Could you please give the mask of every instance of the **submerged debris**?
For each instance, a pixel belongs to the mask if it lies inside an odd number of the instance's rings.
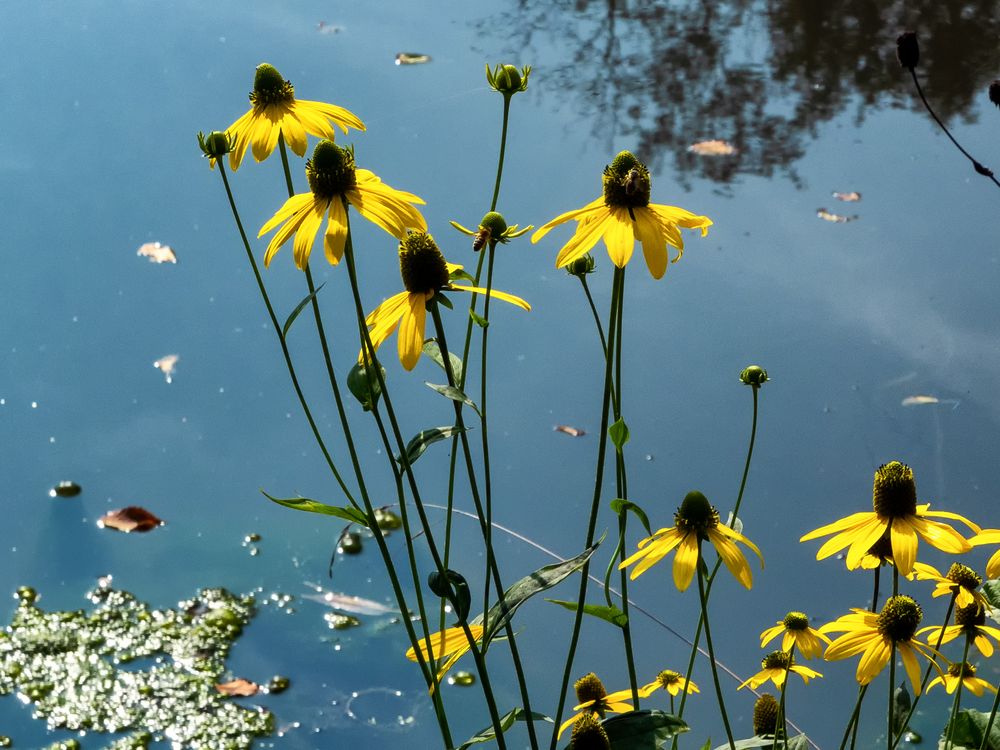
[[[177,258],[172,248],[157,241],[153,242],[145,243],[138,248],[137,255],[141,257],[147,257],[150,262],[161,264],[166,263],[177,264]]]
[[[831,196],[836,199],[845,202],[857,202],[861,200],[861,194],[855,191],[847,192],[840,192],[834,191]]]
[[[180,358],[178,354],[169,354],[153,362],[153,366],[158,369],[163,373],[168,384],[172,383],[172,378],[176,368],[176,365]]]
[[[88,595],[96,605],[93,611],[44,612],[24,596],[7,630],[0,634],[0,696],[16,693],[25,703],[32,703],[33,716],[46,721],[49,729],[93,733],[130,733],[108,746],[117,750],[147,747],[150,742],[168,742],[175,748],[250,749],[253,739],[273,733],[273,716],[263,708],[243,708],[219,693],[215,687],[224,673],[229,647],[254,614],[253,598],[236,596],[222,589],[202,590],[196,598],[179,604],[177,609],[152,610],[129,593],[102,586]],[[67,740],[53,746],[71,747],[77,740]]]
[[[723,140],[708,140],[695,143],[688,146],[687,150],[692,153],[702,156],[726,156],[735,154],[739,151],[735,146]]]
[[[407,65],[424,64],[430,62],[432,58],[428,55],[419,53],[399,52],[395,58],[395,63],[397,66],[402,65]]]
[[[165,522],[150,512],[139,506],[129,506],[124,508],[110,511],[97,521],[97,525],[102,528],[108,528],[128,533],[133,531],[140,532],[147,532],[165,524]]]
[[[853,221],[860,217],[856,216],[858,215],[846,216],[833,213],[824,208],[819,208],[816,213],[817,217],[826,221],[834,223],[845,223]]]
[[[74,482],[70,481],[61,481],[49,491],[49,497],[54,497],[69,498],[74,497],[80,494],[82,490],[81,486]]]

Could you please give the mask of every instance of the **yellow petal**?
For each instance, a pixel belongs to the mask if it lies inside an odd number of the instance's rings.
[[[870,518],[876,516],[872,511],[855,513],[834,522],[818,528],[802,536],[799,541],[803,542],[847,530],[855,527]]]
[[[879,674],[889,661],[891,650],[890,644],[881,636],[877,636],[875,640],[871,640],[860,661],[856,673],[857,682],[863,685],[867,684]]]
[[[560,215],[545,224],[535,231],[531,238],[532,244],[536,243],[543,237],[553,228],[574,219],[580,221],[590,218],[590,214],[601,209],[605,208],[604,199],[603,195],[581,208]]]
[[[295,235],[293,246],[293,252],[296,265],[300,270],[304,270],[308,264],[311,249],[327,208],[328,207],[317,199],[304,214]]]
[[[634,249],[635,239],[633,228],[633,223],[626,208],[615,207],[610,209],[611,220],[607,221],[603,238],[611,260],[618,268],[624,268],[630,259]]]
[[[531,310],[530,305],[523,299],[514,295],[494,289],[490,290],[490,297],[510,303],[529,311]],[[465,286],[466,285],[451,284],[450,289],[457,291],[464,291],[484,295],[488,292],[485,288]]]
[[[699,556],[699,545],[696,533],[688,532],[678,546],[673,565],[673,577],[675,585],[679,591],[685,591],[690,584],[695,573]]]
[[[281,207],[261,228],[257,236],[260,237],[268,233],[280,224],[303,209],[314,201],[314,196],[311,192],[307,192],[294,195],[286,200]]]
[[[642,246],[644,257],[648,268],[654,279],[660,279],[665,273],[669,260],[666,248],[666,241],[660,229],[660,224],[647,208],[635,208],[634,212],[636,220],[635,233]]]
[[[747,589],[752,588],[752,572],[745,558],[734,542],[729,540],[716,529],[709,529],[708,536],[719,555],[732,575]]]
[[[606,211],[595,212],[593,217],[578,224],[576,231],[569,241],[563,246],[557,255],[555,267],[560,268],[565,266],[582,256],[592,249],[604,233],[606,227],[612,220],[610,213]]]
[[[906,643],[897,644],[897,649],[902,658],[903,663],[912,686],[914,690],[915,695],[920,695],[922,691],[920,687],[922,680],[920,667],[912,648]]]
[[[414,368],[421,354],[424,340],[426,305],[429,294],[415,293],[407,293],[407,307],[403,313],[397,338],[399,358],[404,368],[409,371]]]
[[[288,113],[281,119],[280,126],[281,133],[288,145],[295,154],[300,157],[304,156],[307,146],[307,135],[304,127],[295,113],[295,102]]]
[[[334,196],[330,203],[329,210],[329,219],[324,236],[324,250],[327,261],[332,265],[338,265],[344,252],[349,227],[347,217],[346,209],[340,196]]]
[[[892,519],[890,530],[891,534],[891,544],[894,561],[901,575],[909,575],[916,557],[918,543],[916,533],[913,526],[907,518],[896,517]]]

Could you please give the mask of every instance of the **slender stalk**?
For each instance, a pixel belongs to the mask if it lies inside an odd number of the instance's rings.
[[[509,108],[512,95],[504,94],[504,105],[500,147],[498,159],[498,163],[494,189],[491,204],[490,211],[495,211],[498,200],[504,162],[508,126]]]
[[[878,612],[878,602],[880,582],[880,576],[881,564],[874,569],[874,580],[871,612]]]
[[[730,750],[735,750],[735,743],[729,721],[717,669],[707,610],[707,599],[705,591],[704,573],[700,564],[701,552],[701,544],[699,540],[698,551],[699,561],[696,565],[702,616],[707,649],[709,653],[711,670],[721,714],[730,748]]]
[[[960,704],[960,698],[964,684],[963,680],[964,672],[969,650],[970,642],[972,638],[971,634],[966,636],[961,663],[961,673],[956,688],[948,726],[948,733],[943,750],[949,750],[954,747],[952,739],[955,726],[955,722],[958,712]],[[987,731],[986,737],[988,737]]]
[[[949,139],[955,146],[971,163],[977,173],[988,178],[1000,188],[1000,183],[989,168],[983,165],[968,153],[958,142],[933,110],[926,98],[915,72],[915,68],[910,67],[909,70],[918,93],[927,111]]]
[[[602,401],[601,424],[593,494],[585,546],[587,549],[593,544],[602,489],[607,440],[609,410],[612,391],[612,357],[606,357],[604,386]],[[562,679],[554,722],[556,728],[561,724],[567,691],[571,675],[583,617],[583,607],[579,606],[576,612]],[[612,284],[612,296],[608,329],[612,346],[616,330],[615,321],[618,305],[617,299],[621,291],[621,269],[616,268]],[[581,569],[581,581],[577,601],[582,605],[586,600],[586,595],[589,579],[589,561]],[[555,750],[557,742],[557,730],[553,729],[550,744],[550,750]]]
[[[787,729],[785,725],[786,705],[786,690],[789,680],[791,661],[785,671],[785,677],[781,686],[777,721],[775,725],[775,732],[771,748],[774,750],[778,747],[779,738],[782,739],[782,745],[787,749]]]
[[[487,559],[487,574],[485,578],[483,600],[484,626],[489,608],[491,577],[488,572],[492,568],[494,557],[492,538],[492,488],[488,431],[487,406],[487,349],[489,326],[481,328],[480,398],[479,402],[484,481],[485,519],[484,532],[485,552]],[[496,242],[491,239],[488,245],[487,282],[483,311],[483,317],[488,323],[490,306]],[[456,409],[461,410],[461,405],[455,401]],[[498,590],[498,597],[502,595],[502,590]]]
[[[537,745],[528,689],[513,627],[509,620],[505,623],[505,629],[525,712],[525,719],[532,747]],[[478,491],[472,458],[460,402],[454,401],[453,403],[469,480],[472,497],[478,514],[484,539],[490,539],[492,534],[482,527],[486,523],[484,511]],[[457,382],[451,365],[444,328],[437,302],[433,298],[426,304],[432,314],[439,345],[450,385],[455,386]],[[487,545],[487,576],[492,578],[501,601],[504,589],[497,564],[491,548]],[[488,611],[483,611],[483,625],[485,630],[488,620]],[[484,656],[489,644],[484,643],[483,650]]]
[[[345,244],[345,254],[358,325],[366,362],[370,363],[380,386],[384,406],[403,467],[436,570],[442,574],[446,572],[431,531],[430,525],[420,498],[419,488],[410,463],[406,457],[406,448],[392,404],[390,395],[367,327],[359,290],[353,247],[352,235],[348,218],[348,226]],[[456,612],[469,643],[473,655],[499,747],[505,749],[506,745],[488,673],[482,658],[482,653],[468,627],[467,618]]]
[[[1000,691],[997,691],[991,711],[989,719],[986,726],[983,739],[981,744],[979,750],[986,750],[989,743],[990,734],[997,714],[998,708],[1000,708]]]
[[[857,727],[862,703],[868,688],[868,684],[864,685],[860,685],[855,705],[848,722],[840,745],[838,750],[843,750],[847,745],[849,738],[851,739],[851,748],[855,747],[853,737],[856,736]]]
[[[894,700],[895,684],[896,662],[896,644],[893,639],[890,650],[889,669],[888,699],[887,712],[887,735],[886,744],[887,750],[892,750],[894,729]]]

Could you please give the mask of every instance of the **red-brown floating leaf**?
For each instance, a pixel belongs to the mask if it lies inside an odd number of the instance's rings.
[[[259,686],[254,682],[241,678],[239,678],[228,682],[215,685],[217,691],[225,695],[243,697],[254,696],[259,690]]]
[[[735,146],[723,140],[708,140],[695,143],[689,146],[687,150],[692,153],[702,156],[726,156],[735,154],[738,150]]]
[[[817,209],[817,217],[826,221],[834,223],[846,223],[857,219],[857,215],[845,216],[829,212],[826,208]]]
[[[148,258],[150,262],[161,264],[164,263],[177,263],[177,258],[172,248],[159,242],[149,242],[142,245],[138,248],[137,255]]]
[[[861,194],[855,191],[849,192],[840,192],[834,191],[832,194],[833,197],[844,202],[857,202],[861,200]]]
[[[168,354],[153,362],[153,366],[158,369],[163,373],[168,384],[172,383],[172,378],[175,372],[177,363],[180,358],[178,354]]]
[[[587,433],[582,429],[576,428],[571,426],[563,425],[556,425],[553,429],[556,431],[575,437],[580,437],[585,435]]]
[[[146,532],[165,524],[162,520],[150,512],[139,506],[130,506],[109,512],[96,522],[100,528],[110,528],[128,533],[133,531]]]

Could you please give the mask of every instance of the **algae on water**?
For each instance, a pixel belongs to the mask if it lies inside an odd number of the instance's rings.
[[[18,590],[20,603],[7,630],[0,631],[0,696],[15,693],[25,702],[32,703],[33,717],[46,720],[50,729],[119,734],[107,747],[116,750],[147,747],[152,740],[167,740],[176,748],[197,748],[201,750],[240,750],[250,747],[254,738],[269,735],[273,730],[273,716],[263,707],[244,707],[218,692],[214,686],[222,680],[229,648],[254,614],[253,597],[237,597],[223,589],[206,589],[174,609],[153,610],[130,594],[102,585],[89,594],[93,611],[46,612],[36,607],[34,590],[24,587]]]

